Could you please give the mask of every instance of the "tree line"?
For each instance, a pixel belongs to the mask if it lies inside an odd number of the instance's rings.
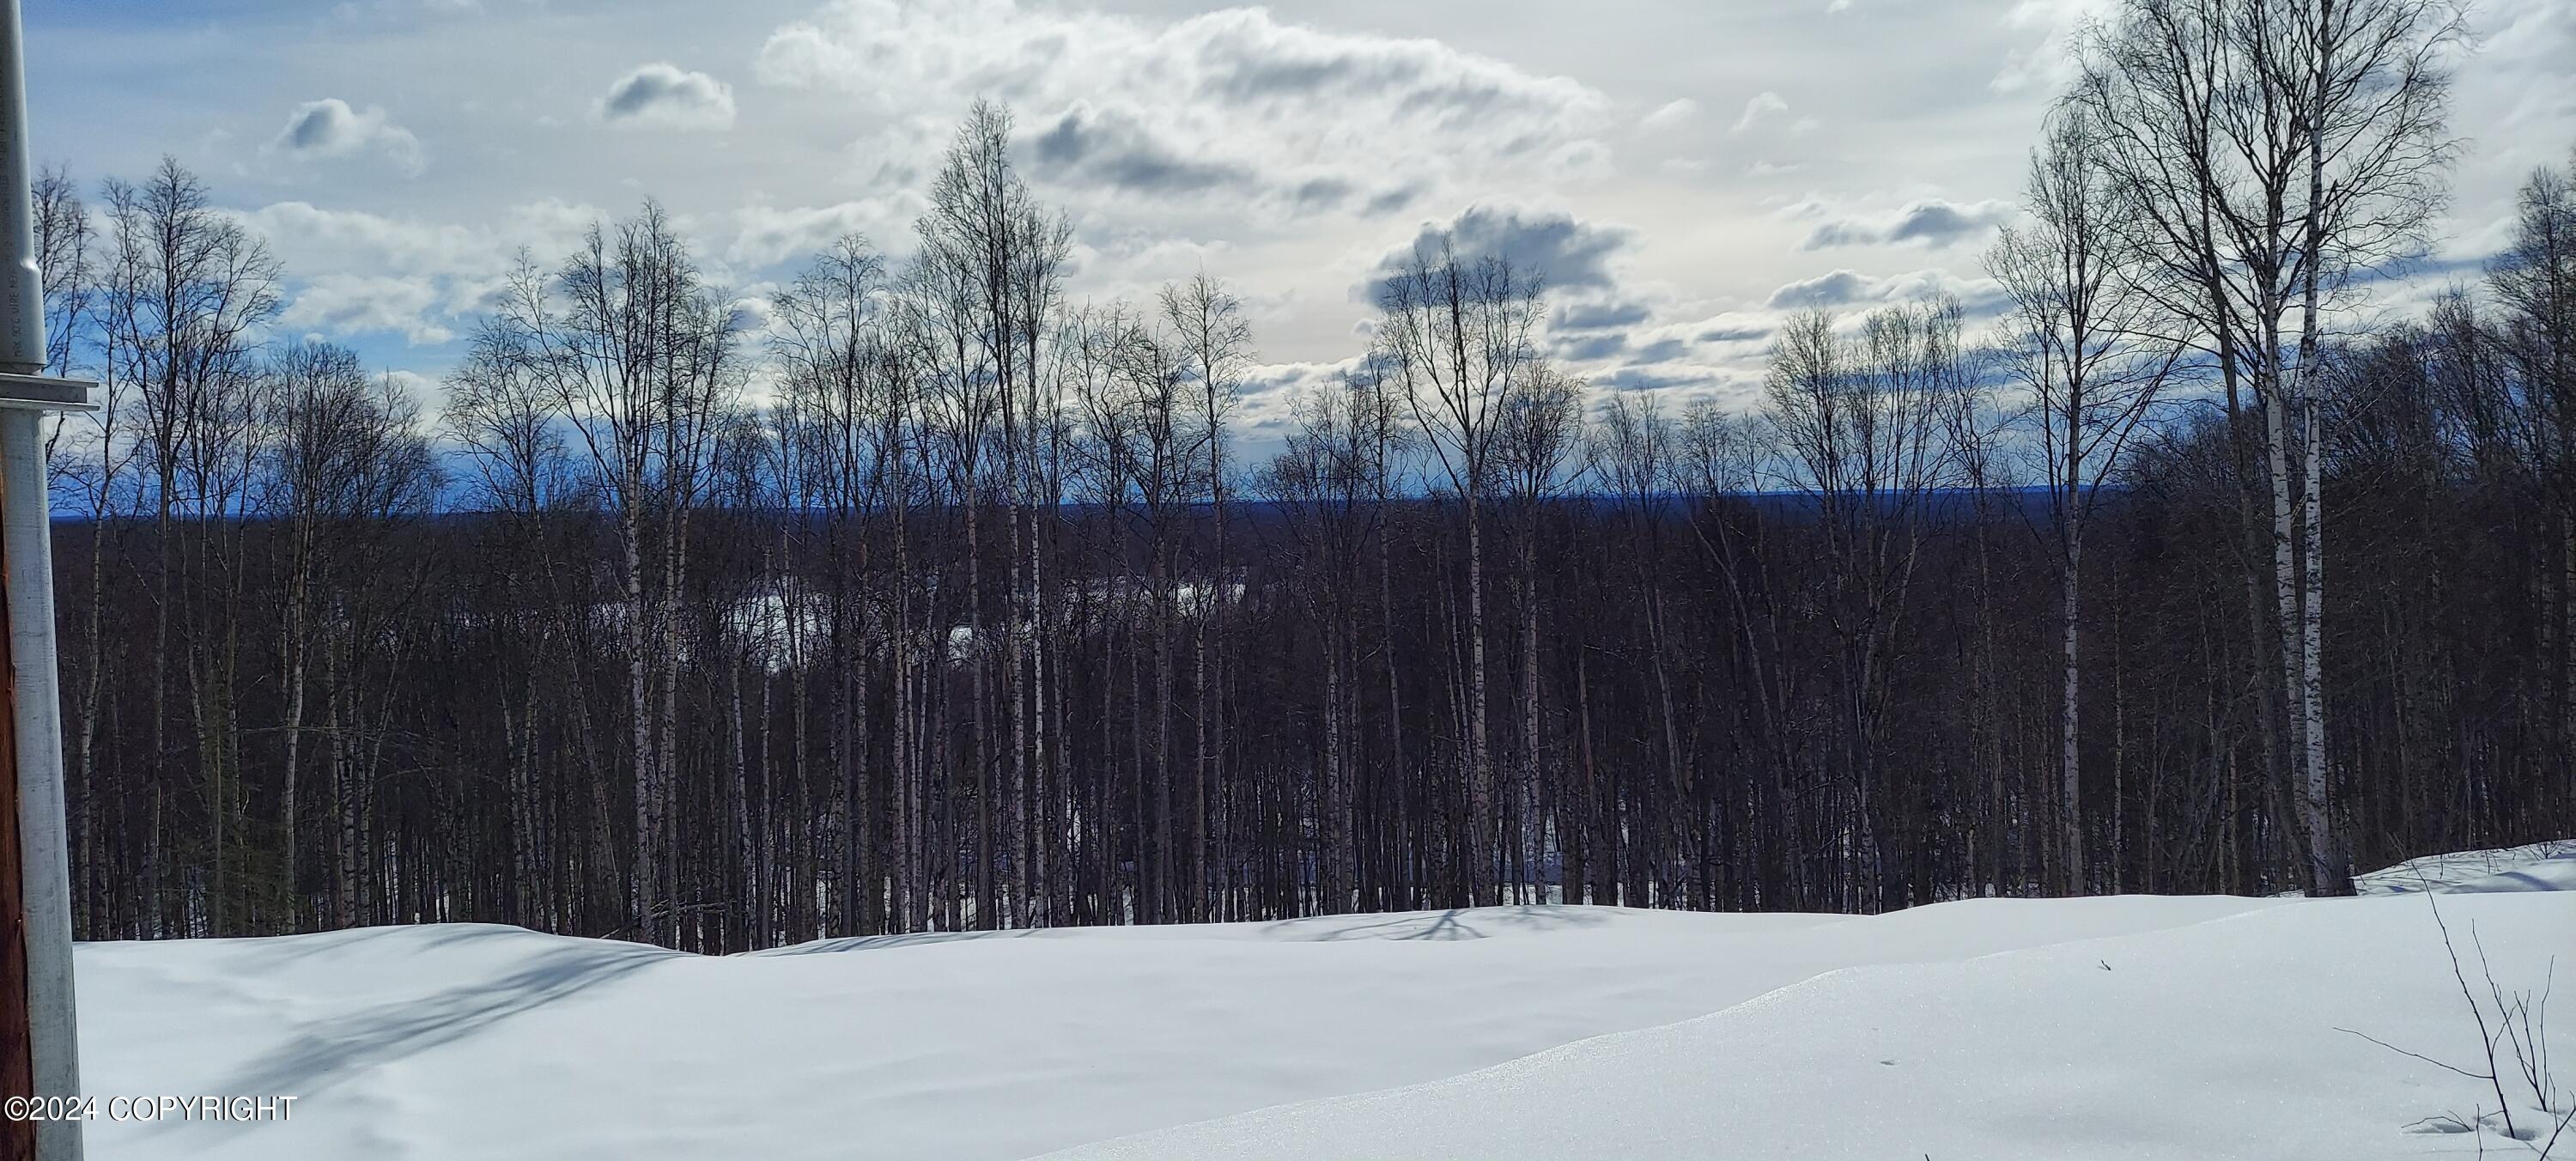
[[[594,226],[568,254],[521,257],[429,409],[343,346],[276,336],[282,272],[264,244],[176,162],[94,194],[55,170],[36,189],[54,364],[96,374],[103,408],[56,433],[57,545],[78,928],[88,938],[267,933],[367,923],[484,920],[723,952],[854,932],[1235,919],[1553,900],[1694,908],[1874,910],[1991,893],[2344,890],[2350,870],[2426,851],[2562,836],[2576,803],[2576,163],[2529,179],[2509,250],[2416,320],[2372,310],[2386,273],[2422,250],[2442,199],[2452,10],[2423,0],[2132,0],[2088,34],[2028,169],[2023,214],[1986,256],[1999,303],[1989,326],[1946,298],[1785,319],[1754,411],[1595,388],[1552,358],[1542,271],[1426,243],[1377,284],[1371,342],[1331,384],[1300,390],[1276,453],[1245,455],[1240,411],[1258,356],[1243,300],[1204,272],[1141,302],[1075,303],[1064,288],[1073,227],[1013,170],[1009,112],[979,101],[950,144],[904,258],[844,236],[756,305],[713,285],[658,206]]]

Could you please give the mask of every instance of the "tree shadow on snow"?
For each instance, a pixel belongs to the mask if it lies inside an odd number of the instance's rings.
[[[642,945],[595,944],[554,949],[499,977],[480,979],[424,996],[403,999],[310,1024],[291,1041],[206,1091],[229,1094],[316,1096],[367,1071],[464,1038],[501,1021],[623,977],[648,964],[686,954]],[[163,1133],[183,1124],[201,1124],[237,1132],[252,1122],[163,1120],[147,1133]]]
[[[432,948],[500,938],[519,937],[549,938],[524,928],[495,924],[443,923],[423,926],[389,925],[283,937],[254,937],[226,941],[242,945],[236,954],[246,967],[276,967],[324,953],[342,952],[364,944],[397,942],[405,953]]]
[[[1538,931],[1597,926],[1607,921],[1606,916],[1585,910],[1555,906],[1502,906],[1470,909],[1453,908],[1438,912],[1356,916],[1344,920],[1311,918],[1273,922],[1264,931],[1274,939],[1334,942],[1361,940],[1456,941],[1488,938],[1487,931]]]
[[[1035,929],[1011,929],[1013,930],[926,932],[845,937],[821,940],[782,948],[768,949],[747,954],[760,957],[803,955],[871,950],[964,941],[1003,938],[1024,938],[1037,934]]]

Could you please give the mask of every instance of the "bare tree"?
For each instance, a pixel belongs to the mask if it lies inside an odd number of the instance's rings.
[[[1845,849],[1861,862],[1849,881],[1881,894],[1889,887],[1887,819],[1875,801],[1886,792],[1885,752],[1892,682],[1914,578],[1928,530],[1932,492],[1951,481],[1955,448],[1945,421],[1968,379],[1959,345],[1960,309],[1946,302],[1883,308],[1865,317],[1858,336],[1842,336],[1830,314],[1815,310],[1793,318],[1775,344],[1764,413],[1783,452],[1786,485],[1812,497],[1828,570],[1820,597],[1835,649],[1839,782],[1850,798]]]
[[[2464,35],[2457,9],[2445,0],[2133,0],[2088,40],[2082,78],[2068,97],[2099,134],[2101,162],[2122,199],[2118,220],[2130,225],[2128,251],[2229,374],[2245,374],[2264,410],[2262,436],[2272,496],[2272,566],[2284,702],[2292,712],[2284,769],[2297,770],[2292,798],[2307,855],[2309,889],[2325,894],[2347,890],[2348,865],[2333,821],[2322,690],[2323,555],[2319,409],[2306,368],[2317,362],[2333,314],[2360,275],[2415,252],[2444,194],[2443,177],[2455,148],[2446,134],[2449,53]]]
[[[1686,751],[1683,694],[1675,664],[1678,643],[1661,583],[1661,533],[1669,515],[1667,490],[1679,475],[1677,430],[1653,396],[1612,395],[1589,434],[1591,466],[1600,489],[1612,500],[1629,539],[1625,564],[1638,593],[1636,605],[1644,636],[1643,665],[1654,729],[1641,781],[1650,776],[1666,825],[1623,836],[1633,865],[1652,861],[1658,880],[1650,889],[1668,900],[1688,895],[1696,844],[1683,805],[1692,794],[1691,757]],[[1601,834],[1593,844],[1604,850],[1615,849],[1609,835]]]
[[[2488,273],[2488,282],[2507,315],[2503,347],[2520,373],[2528,421],[2529,459],[2540,468],[2541,497],[2556,527],[2558,566],[2554,571],[2557,712],[2555,716],[2566,781],[2576,788],[2576,154],[2564,172],[2543,167],[2528,178],[2517,197],[2518,221],[2513,240]],[[2473,320],[2464,327],[2461,345],[2476,343],[2479,332]]]
[[[1196,769],[1183,805],[1187,825],[1185,875],[1200,888],[1185,901],[1184,919],[1202,919],[1209,853],[1208,788],[1225,784],[1225,680],[1221,665],[1225,651],[1225,611],[1231,600],[1226,515],[1229,484],[1225,465],[1226,425],[1251,356],[1251,332],[1239,299],[1218,280],[1202,271],[1185,281],[1166,284],[1159,294],[1160,313],[1187,374],[1195,383],[1197,438],[1203,455],[1213,530],[1213,566],[1202,571],[1195,622],[1197,709],[1195,716]]]
[[[1458,896],[1476,906],[1498,900],[1496,779],[1490,755],[1484,508],[1500,482],[1499,446],[1506,418],[1521,394],[1539,387],[1544,362],[1534,338],[1542,313],[1537,276],[1493,255],[1464,261],[1444,244],[1437,253],[1421,247],[1379,288],[1380,332],[1426,445],[1465,510],[1467,701],[1461,776],[1467,791]]]
[[[837,240],[773,301],[773,359],[780,373],[780,395],[770,409],[774,431],[766,442],[768,483],[786,511],[808,511],[818,505],[829,515],[830,559],[866,561],[867,530],[861,525],[885,496],[901,447],[887,437],[899,386],[888,370],[884,264],[865,239],[851,234]],[[852,674],[866,672],[872,640],[866,594],[847,592],[849,569],[832,571],[829,604],[834,668],[845,676],[833,686],[835,728],[859,731],[835,742],[834,808],[844,849],[841,905],[847,930],[871,930],[883,902],[875,856],[864,714],[850,704]],[[800,522],[788,521],[778,531],[779,543],[769,556],[780,609],[777,626],[791,683],[795,760],[800,769],[810,761],[807,738],[809,599],[799,561]],[[735,801],[748,801],[750,787],[736,786]],[[896,768],[906,760],[898,746]]]
[[[96,757],[100,709],[110,663],[102,632],[111,517],[123,500],[121,482],[133,452],[122,426],[133,394],[112,372],[93,396],[99,410],[87,415],[58,417],[46,444],[53,493],[76,495],[75,503],[94,520],[89,565],[91,584],[88,619],[75,638],[89,680],[78,690],[68,745],[72,767],[67,805],[71,838],[91,853],[80,862],[88,873],[79,888],[91,914],[103,909],[104,884],[97,844],[101,837],[95,809],[103,794]],[[32,187],[37,249],[46,308],[47,364],[58,375],[78,375],[89,358],[112,364],[99,316],[101,273],[94,249],[98,234],[77,185],[62,167],[48,167]]]
[[[2099,487],[2118,466],[2183,348],[2149,338],[2163,329],[2152,298],[2121,272],[2116,251],[2115,203],[2098,159],[2098,138],[2082,106],[2071,106],[2054,115],[2046,144],[2033,157],[2023,196],[2030,224],[2004,230],[1985,263],[2012,303],[2003,338],[2006,364],[2018,385],[2029,393],[2029,414],[2046,474],[2059,577],[2063,678],[2060,718],[2057,887],[2062,892],[2081,893],[2085,866],[2079,748],[2080,579],[2085,527],[2099,499]]]
[[[1589,384],[1543,364],[1533,375],[1528,387],[1510,397],[1500,418],[1497,448],[1501,481],[1511,504],[1514,526],[1514,585],[1519,606],[1519,744],[1504,821],[1514,902],[1529,903],[1544,854],[1546,828],[1540,817],[1540,781],[1543,762],[1539,633],[1541,619],[1538,550],[1547,503],[1566,485],[1582,432],[1581,417]]]
[[[598,488],[614,504],[622,572],[629,726],[633,748],[634,860],[630,877],[630,920],[643,939],[654,941],[669,915],[679,622],[672,610],[681,586],[690,512],[705,481],[703,461],[739,385],[738,322],[730,304],[704,285],[663,210],[650,203],[612,231],[596,225],[551,279],[525,261],[513,276],[501,320],[573,432]]]
[[[495,319],[479,329],[467,358],[448,376],[442,428],[455,442],[476,502],[497,526],[497,541],[525,567],[510,576],[511,606],[501,631],[516,637],[512,671],[495,688],[508,738],[507,783],[513,790],[510,838],[514,879],[527,891],[538,885],[541,859],[571,860],[568,851],[542,852],[538,822],[542,723],[546,688],[580,680],[563,658],[578,651],[590,611],[566,609],[562,557],[550,528],[571,514],[575,501],[570,461],[552,390],[518,332]],[[583,771],[591,801],[583,860],[585,897],[617,897],[604,781],[593,763]],[[343,924],[350,923],[357,892],[356,818],[344,809],[340,825],[339,866],[333,894]],[[572,699],[572,732],[587,753],[588,699]]]
[[[105,187],[108,255],[98,310],[104,335],[104,377],[130,387],[139,414],[138,451],[154,515],[153,620],[146,747],[155,757],[148,778],[148,877],[157,881],[173,871],[161,840],[168,795],[173,653],[194,618],[182,605],[203,581],[202,570],[216,564],[212,535],[191,535],[183,549],[181,518],[214,514],[241,497],[210,494],[206,487],[237,479],[241,442],[231,437],[248,430],[241,398],[251,380],[255,333],[279,310],[278,266],[263,242],[211,207],[206,189],[196,176],[167,157],[142,186],[111,180]],[[195,749],[212,762],[203,768],[213,820],[209,851],[217,880],[237,831],[226,827],[231,801],[224,773],[223,709],[206,699],[221,695],[225,675],[200,668],[190,708],[199,732]],[[218,602],[205,606],[216,616],[228,607]],[[123,410],[117,389],[111,389],[111,405]],[[213,895],[219,918],[223,891]]]
[[[285,606],[278,630],[279,682],[284,694],[278,814],[283,860],[280,877],[284,926],[293,929],[304,924],[305,898],[300,875],[308,700],[318,638],[352,648],[355,634],[337,573],[379,546],[386,523],[398,515],[421,511],[434,500],[435,472],[414,401],[388,381],[367,375],[354,352],[333,345],[299,342],[272,351],[264,370],[270,393],[267,415],[277,429],[263,441],[271,461],[262,509],[284,525]]]

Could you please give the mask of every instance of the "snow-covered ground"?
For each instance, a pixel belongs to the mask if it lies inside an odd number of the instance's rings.
[[[2365,896],[2419,892],[2429,887],[2440,891],[2478,893],[2541,890],[2576,891],[2576,839],[2564,839],[2519,847],[2428,855],[2353,878],[2357,891]]]
[[[2460,1065],[2484,1063],[2426,898],[2138,898],[1965,901],[1875,917],[1691,914],[1583,907],[1502,908],[1248,924],[835,940],[751,956],[711,958],[478,925],[375,929],[291,938],[82,945],[78,961],[86,1087],[110,1095],[297,1095],[287,1123],[93,1124],[89,1146],[101,1158],[1022,1158],[1445,1157],[2332,1158],[2472,1155],[2476,1144],[2425,1119],[2495,1110],[2488,1087],[2337,1030],[2343,1027]],[[2441,895],[2475,980],[2472,927],[2506,988],[2541,988],[2553,953],[2576,963],[2576,892]],[[2568,1018],[2558,1056],[2576,1062],[2576,1017]],[[2531,1155],[2494,1126],[2484,1146]]]

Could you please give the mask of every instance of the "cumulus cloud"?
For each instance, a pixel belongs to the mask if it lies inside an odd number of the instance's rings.
[[[1364,217],[1380,217],[1400,212],[1410,206],[1423,195],[1424,189],[1418,184],[1394,188],[1373,196],[1360,209]]]
[[[1989,82],[1990,90],[2000,94],[2055,89],[2074,77],[2075,55],[2070,49],[2076,33],[2088,21],[2106,16],[2112,8],[2111,0],[2019,0],[2002,18],[2002,25],[2012,33],[2026,38],[2036,34],[2036,41],[2029,40],[2009,50],[2003,64]]]
[[[1695,338],[1697,342],[1708,344],[1760,342],[1769,338],[1775,329],[1769,322],[1736,315],[1724,315],[1704,321],[1699,326]]]
[[[1039,166],[1059,176],[1078,176],[1123,190],[1149,194],[1202,192],[1217,187],[1251,188],[1260,184],[1256,173],[1244,165],[1180,155],[1129,111],[1096,112],[1086,103],[1078,103],[1036,136],[1031,153]],[[1298,187],[1302,196],[1330,201],[1331,185],[1317,185],[1318,178]]]
[[[892,117],[948,117],[976,95],[1002,100],[1021,112],[1020,145],[1049,180],[1101,199],[1243,197],[1291,214],[1357,204],[1364,214],[1393,212],[1418,197],[1424,188],[1511,177],[1586,178],[1608,173],[1607,149],[1596,138],[1610,126],[1611,102],[1600,92],[1568,78],[1540,75],[1433,40],[1349,35],[1286,22],[1260,8],[1238,8],[1167,20],[999,0],[839,0],[813,16],[776,29],[757,55],[754,74],[764,85],[849,99]]]
[[[453,338],[467,318],[493,308],[514,255],[524,247],[543,262],[568,250],[586,225],[602,215],[592,208],[553,201],[522,204],[504,212],[493,226],[466,227],[355,211],[320,208],[304,201],[285,201],[237,215],[245,226],[268,240],[287,270],[315,272],[290,288],[280,324],[292,328],[397,334],[413,344],[437,344]]]
[[[1594,385],[1617,391],[1657,391],[1705,385],[1711,378],[1706,370],[1697,366],[1671,365],[1653,362],[1631,362],[1592,377]]]
[[[655,62],[639,67],[617,80],[599,101],[595,112],[609,123],[693,130],[720,130],[732,127],[737,115],[731,86],[705,73],[685,70],[667,62]]]
[[[1595,362],[1616,356],[1627,347],[1627,337],[1619,332],[1567,336],[1559,343],[1556,353],[1560,359],[1578,362]]]
[[[1776,289],[1766,300],[1766,304],[1776,309],[1800,309],[1813,307],[1843,305],[1871,296],[1873,281],[1847,269],[1839,269],[1827,274],[1786,284]]]
[[[1644,364],[1665,364],[1683,361],[1690,353],[1691,344],[1684,338],[1676,336],[1668,336],[1653,340],[1635,349],[1630,361],[1631,365]]]
[[[1739,117],[1729,129],[1731,134],[1742,134],[1763,121],[1786,113],[1790,106],[1777,92],[1763,91],[1748,101]]]
[[[1589,182],[1607,179],[1616,173],[1608,147],[1597,140],[1586,139],[1567,143],[1549,153],[1544,173],[1551,177],[1567,182]]]
[[[1769,295],[1764,304],[1777,311],[1915,301],[1943,294],[1959,299],[1964,309],[1973,314],[1993,304],[1999,289],[1990,279],[1966,279],[1942,269],[1929,268],[1883,277],[1871,277],[1844,268],[1780,286]]]
[[[1978,236],[2011,220],[2017,209],[2011,202],[1995,199],[1962,204],[1935,198],[1912,200],[1891,213],[1830,218],[1813,228],[1800,245],[1800,249],[1815,250],[1844,246],[1883,244],[1914,244],[1935,248],[1949,246]]]
[[[1688,98],[1680,98],[1664,104],[1645,116],[1640,122],[1641,128],[1652,130],[1678,125],[1694,117],[1699,107],[1696,101]]]
[[[1475,206],[1446,223],[1426,223],[1412,242],[1389,253],[1379,264],[1378,279],[1393,273],[1419,253],[1436,256],[1445,248],[1464,261],[1491,256],[1503,259],[1522,271],[1537,274],[1550,289],[1603,291],[1614,285],[1608,261],[1636,241],[1632,230],[1586,224],[1563,212],[1539,213],[1504,207]]]
[[[454,337],[454,331],[434,316],[442,293],[431,280],[413,277],[336,274],[317,275],[300,286],[277,318],[281,327],[345,335],[379,332],[399,334],[414,345],[443,343]]]
[[[1241,387],[1239,422],[1245,434],[1255,440],[1280,438],[1293,429],[1295,420],[1294,407],[1297,399],[1340,382],[1345,374],[1356,369],[1359,361],[1357,357],[1331,362],[1299,362],[1257,365],[1247,369]]]
[[[421,144],[412,132],[392,122],[383,108],[372,106],[359,110],[337,97],[307,102],[294,108],[282,130],[263,148],[263,153],[299,158],[339,159],[365,155],[380,156],[408,175],[418,175],[426,165]]]
[[[1632,327],[1646,322],[1653,312],[1644,302],[1631,299],[1603,299],[1568,304],[1558,310],[1553,325],[1559,330],[1580,331]]]
[[[1341,205],[1357,191],[1350,181],[1334,176],[1322,176],[1304,180],[1290,190],[1289,195],[1299,208],[1309,210],[1327,210]]]
[[[896,234],[921,211],[923,201],[917,193],[904,191],[883,197],[816,207],[781,208],[763,205],[748,206],[734,214],[736,229],[724,253],[728,262],[751,270],[822,251],[842,236],[857,233],[882,242]]]

